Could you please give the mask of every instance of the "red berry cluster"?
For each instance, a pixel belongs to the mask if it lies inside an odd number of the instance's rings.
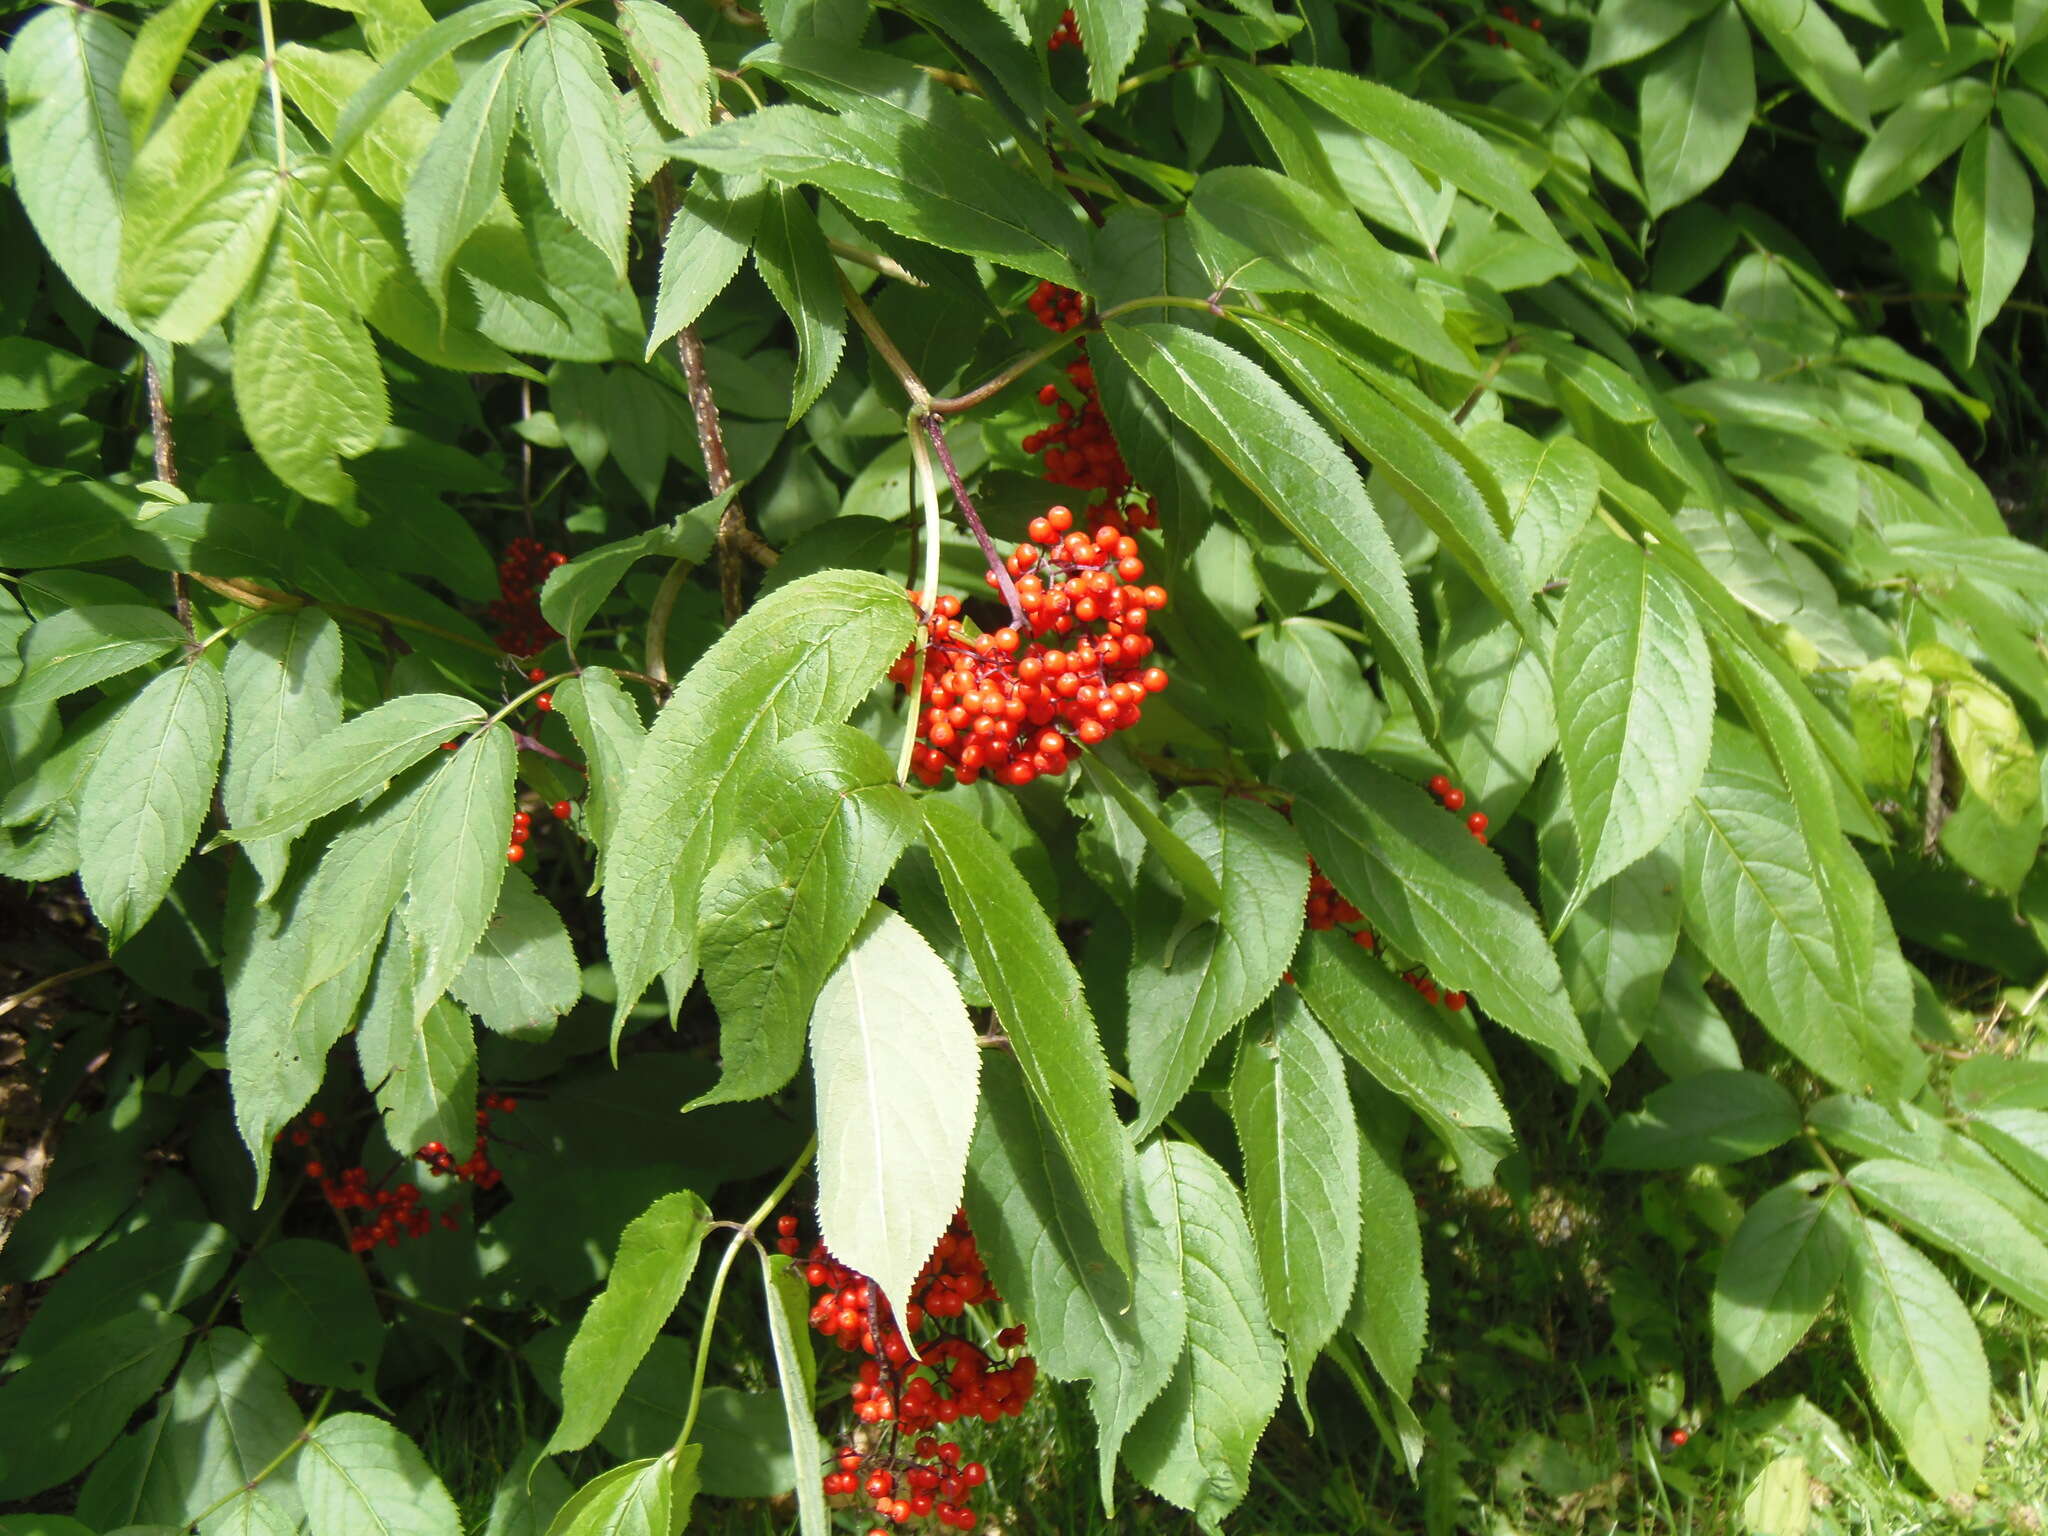
[[[864,1495],[877,1519],[899,1526],[914,1520],[971,1532],[976,1522],[968,1499],[987,1477],[980,1463],[961,1463],[958,1443],[937,1441],[927,1431],[968,1418],[991,1424],[1020,1413],[1036,1385],[1037,1363],[1028,1354],[998,1365],[986,1349],[938,1324],[961,1317],[969,1306],[1000,1306],[963,1211],[957,1214],[913,1285],[903,1322],[911,1336],[932,1329],[919,1343],[919,1359],[912,1361],[908,1342],[872,1281],[837,1262],[820,1243],[811,1250],[805,1278],[821,1293],[810,1314],[814,1329],[844,1350],[865,1352],[851,1396],[861,1424],[873,1427],[867,1449],[845,1446],[836,1453],[837,1470],[824,1477],[825,1494],[848,1500]],[[1019,1325],[999,1332],[993,1343],[1002,1351],[1017,1351],[1025,1342],[1025,1329]],[[777,1246],[787,1253],[796,1246],[794,1217],[783,1217]],[[899,1450],[905,1435],[918,1436],[908,1455]],[[886,1446],[879,1434],[888,1425]]]
[[[1075,11],[1070,8],[1064,11],[1047,44],[1049,51],[1058,51],[1064,48],[1080,49],[1082,44],[1078,29]]]
[[[1168,686],[1166,671],[1147,662],[1155,645],[1147,631],[1149,617],[1168,600],[1163,587],[1139,587],[1145,570],[1134,540],[1107,522],[1091,535],[1074,530],[1071,510],[1057,506],[1030,524],[1031,541],[1006,560],[1034,637],[1027,643],[1014,628],[969,637],[959,621],[959,599],[942,596],[935,606],[923,685],[919,748],[912,764],[922,782],[935,787],[949,771],[964,784],[986,773],[1013,787],[1064,773],[1074,753],[1140,721],[1143,698]],[[908,688],[914,672],[915,651],[901,657],[889,676]],[[1077,637],[1064,649],[1037,636]]]
[[[276,1139],[306,1150],[304,1173],[319,1184],[324,1199],[345,1225],[350,1251],[360,1254],[380,1245],[396,1248],[404,1237],[423,1238],[432,1230],[436,1214],[422,1206],[422,1190],[408,1179],[389,1186],[382,1179],[373,1184],[367,1168],[356,1164],[332,1173],[312,1140],[329,1123],[325,1112],[314,1111]],[[477,1144],[470,1158],[457,1165],[443,1143],[431,1142],[414,1155],[431,1170],[487,1190],[500,1181],[487,1153],[488,1129],[493,1112],[511,1113],[518,1106],[511,1097],[487,1094],[484,1107],[476,1111]],[[438,1214],[441,1226],[452,1231],[459,1223],[459,1207],[451,1205]]]
[[[519,657],[536,655],[560,637],[543,619],[538,604],[538,592],[551,571],[567,562],[567,555],[549,550],[536,539],[521,537],[511,540],[498,567],[501,597],[487,608],[487,616],[497,628],[496,642],[504,652]]]
[[[533,814],[520,809],[514,813],[506,856],[508,862],[515,864],[522,862],[526,855],[526,846],[532,836]],[[556,821],[566,821],[574,813],[571,801],[556,801],[549,809],[549,813]]]

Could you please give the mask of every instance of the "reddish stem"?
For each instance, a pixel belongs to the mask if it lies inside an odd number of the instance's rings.
[[[957,505],[983,552],[989,569],[1008,606],[1012,627],[1022,636],[1028,636],[1029,630],[1019,594],[1003,560],[981,520],[963,484],[945,437],[942,417],[934,411],[922,419],[954,493]]]

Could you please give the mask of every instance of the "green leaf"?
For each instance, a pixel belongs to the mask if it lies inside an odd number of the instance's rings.
[[[78,1509],[99,1530],[152,1523],[182,1530],[197,1515],[242,1490],[299,1436],[304,1420],[286,1390],[285,1380],[244,1332],[217,1326],[196,1340],[169,1394],[160,1403],[154,1417],[101,1458],[80,1494]],[[280,1514],[273,1524],[254,1514],[245,1526],[229,1519],[228,1531],[292,1531],[297,1525]],[[289,1479],[279,1479],[267,1489],[297,1515],[298,1501]],[[207,1536],[221,1530],[217,1516],[206,1523]]]
[[[1359,656],[1343,638],[1305,616],[1285,619],[1260,631],[1253,646],[1259,663],[1285,706],[1301,746],[1363,751],[1384,722],[1384,709],[1364,678]],[[1455,696],[1446,703],[1447,718],[1458,708]]]
[[[1802,1175],[1762,1196],[1750,1207],[1729,1243],[1715,1277],[1712,1307],[1713,1362],[1724,1392],[1732,1400],[1769,1373],[1805,1335],[1844,1274],[1851,1234],[1852,1211],[1839,1186],[1822,1183],[1815,1175]]]
[[[1124,1227],[1122,1191],[1130,1174],[1131,1145],[1109,1097],[1107,1063],[1081,981],[1049,918],[1017,868],[969,810],[944,796],[924,797],[925,843],[940,874],[948,902],[1040,1111],[1044,1114],[1079,1185],[1101,1245],[1117,1268],[1129,1275],[1131,1260]]]
[[[710,1225],[710,1212],[695,1193],[682,1191],[659,1198],[623,1230],[607,1283],[584,1314],[566,1355],[562,1373],[563,1417],[542,1453],[547,1455],[588,1445],[610,1416],[632,1374],[685,1292]]]
[[[1291,87],[1357,129],[1380,140],[1430,174],[1454,186],[1480,204],[1491,207],[1547,245],[1564,248],[1565,242],[1528,189],[1512,161],[1483,137],[1440,110],[1393,88],[1351,73],[1326,68],[1289,65],[1270,70]]]
[[[340,725],[343,646],[338,624],[320,609],[306,607],[260,619],[239,632],[223,667],[228,707],[226,760],[220,783],[221,802],[230,825],[253,820],[261,797],[289,763],[322,735]],[[288,850],[286,842],[244,842],[243,851],[262,876],[266,887],[274,888],[282,877]]]
[[[905,1317],[913,1283],[959,1207],[977,1096],[980,1046],[951,973],[920,934],[892,910],[876,902],[818,995],[810,1024],[819,1131],[818,1168],[820,1237],[840,1261],[874,1280],[896,1318]]]
[[[357,1413],[345,1413],[326,1419],[310,1431],[296,1466],[296,1480],[303,1496],[312,1536],[460,1536],[464,1528],[453,1501],[412,1440],[387,1422]]]
[[[2048,142],[2048,103],[2035,93],[2008,84],[2000,93],[1998,100],[2000,119],[2005,131],[2038,175],[2048,181]]]
[[[1448,423],[1435,436],[1352,372],[1339,352],[1305,333],[1257,321],[1245,322],[1293,384],[1399,494],[1482,591],[1525,637],[1535,640],[1541,633],[1528,593],[1531,585],[1493,516],[1488,501],[1450,445],[1459,443]]]
[[[1190,932],[1177,902],[1154,882],[1142,890],[1133,915],[1133,964],[1128,983],[1127,1056],[1142,1112],[1132,1134],[1141,1139],[1162,1123],[1183,1097],[1217,1044],[1273,992],[1297,945],[1308,881],[1306,855],[1292,828],[1277,813],[1252,801],[1215,792],[1184,790],[1169,802],[1169,826],[1201,861],[1221,874],[1222,900],[1213,920]]]
[[[160,231],[154,241],[123,264],[123,294],[139,320],[167,340],[189,345],[200,341],[221,321],[246,291],[264,257],[284,201],[285,184],[272,166],[246,160],[222,175],[179,220]]]
[[[1799,0],[1740,0],[1745,14],[1782,62],[1824,108],[1868,135],[1871,129],[1862,61],[1826,8]]]
[[[584,802],[584,825],[600,851],[609,848],[617,804],[646,733],[636,706],[625,693],[616,673],[604,667],[586,667],[579,676],[568,680],[555,690],[554,703],[584,752],[589,774],[589,791]]]
[[[1379,661],[1399,678],[1426,725],[1434,726],[1437,705],[1423,663],[1415,610],[1395,550],[1351,462],[1314,419],[1248,358],[1212,338],[1180,326],[1117,324],[1106,331],[1113,346],[1173,415],[1191,427],[1217,456],[1341,583],[1358,603],[1374,635]]]
[[[530,0],[480,0],[446,15],[408,42],[354,92],[328,132],[330,156],[337,161],[349,159],[354,148],[393,105],[402,99],[413,80],[453,51],[511,23],[538,15],[538,7]]]
[[[544,16],[519,51],[519,111],[541,172],[556,207],[609,259],[615,271],[624,273],[633,177],[625,143],[618,94],[595,39],[574,21]]]
[[[1919,1238],[1954,1255],[1976,1274],[2037,1313],[2048,1316],[2048,1248],[2004,1206],[1955,1174],[1896,1159],[1869,1159],[1849,1170],[1848,1185],[1856,1194]]]
[[[1595,538],[1585,542],[1572,565],[1551,662],[1564,779],[1579,851],[1579,878],[1560,923],[1596,888],[1658,846],[1676,824],[1705,773],[1711,745],[1714,691],[1706,640],[1682,585],[1638,547],[1625,539]]]
[[[483,1536],[542,1536],[573,1492],[570,1483],[553,1460],[542,1456],[539,1442],[529,1439],[500,1479],[495,1490]]]
[[[498,896],[497,909],[461,971],[449,982],[449,991],[488,1028],[505,1036],[543,1038],[552,1032],[555,1020],[574,1006],[582,995],[581,973],[569,935],[553,904],[538,892],[523,871],[508,868]]]
[[[739,271],[759,225],[766,197],[766,184],[760,177],[744,174],[722,175],[708,170],[696,174],[670,222],[663,244],[654,316],[645,353],[648,359],[668,340],[696,321]]]
[[[1551,641],[1540,625],[1535,645],[1464,581],[1452,580],[1445,589],[1446,621],[1440,631],[1433,676],[1444,702],[1442,743],[1467,797],[1468,812],[1484,810],[1495,824],[1504,824],[1530,788],[1539,767],[1557,745],[1557,720],[1547,661]]]
[[[490,921],[506,869],[514,794],[515,748],[510,729],[501,722],[469,738],[441,764],[426,791],[417,822],[406,919],[416,972],[415,1019],[420,1018],[462,969]]]
[[[1102,1501],[1109,1509],[1116,1456],[1130,1427],[1168,1381],[1185,1343],[1186,1303],[1180,1288],[1178,1242],[1160,1200],[1164,1159],[1141,1160],[1122,1192],[1130,1247],[1129,1283],[1099,1237],[1083,1193],[1026,1091],[1019,1067],[1003,1053],[991,1053],[983,1071],[980,1116],[968,1164],[966,1207],[999,1290],[1029,1324],[1032,1352],[1048,1376],[1061,1381],[1087,1380],[1096,1429]]]
[[[1846,1293],[1851,1335],[1872,1399],[1899,1439],[1912,1466],[1939,1495],[1967,1494],[1977,1483],[1992,1422],[1988,1368],[1973,1318],[1937,1268],[1903,1239],[1872,1218],[1852,1223]]]
[[[1825,884],[1813,865],[1795,811],[1778,779],[1731,761],[1711,764],[1679,833],[1687,932],[1779,1042],[1830,1083],[1855,1088],[1893,1078],[1891,1041],[1905,1025],[1867,1013],[1863,991],[1843,960],[1841,935],[1830,913],[1856,897]]]
[[[793,426],[817,399],[836,372],[844,346],[846,325],[845,307],[839,292],[839,273],[814,215],[800,192],[786,186],[764,201],[753,248],[756,267],[796,331],[798,362],[788,422]]]
[[[1397,1401],[1407,1401],[1422,1357],[1428,1324],[1428,1292],[1417,1203],[1400,1164],[1408,1119],[1401,1109],[1361,1079],[1354,1080],[1355,1121],[1359,1124],[1361,1245],[1359,1271],[1346,1328],[1360,1342]]]
[[[1973,134],[1963,150],[1955,186],[1953,223],[1968,299],[1970,345],[1965,359],[1973,358],[1978,337],[2002,309],[2023,272],[2033,244],[2035,207],[2031,178],[2003,134],[1986,124]]]
[[[655,0],[619,0],[619,25],[635,72],[669,126],[680,134],[693,134],[710,126],[713,101],[712,68],[697,34],[683,18]]]
[[[387,1143],[406,1153],[438,1140],[463,1157],[473,1143],[477,1077],[475,1030],[470,1015],[442,997],[420,1005],[416,956],[410,948],[406,926],[394,918],[364,1000],[354,1037],[364,1085],[372,1090]]]
[[[739,798],[757,810],[707,879],[701,898],[698,939],[707,990],[719,1014],[721,1081],[689,1107],[760,1097],[782,1088],[801,1065],[806,1027],[823,986],[868,913],[876,891],[920,826],[916,802],[897,785],[894,764],[873,740],[852,727],[823,727],[790,739],[765,756]]]
[[[500,196],[507,156],[522,91],[517,47],[499,52],[472,69],[450,105],[406,189],[403,207],[405,239],[416,270],[437,307],[445,306],[449,270],[463,244],[488,215]]]
[[[633,1461],[609,1470],[583,1486],[565,1503],[548,1529],[547,1536],[674,1536],[685,1527],[697,1487],[696,1467],[703,1448],[695,1444],[673,1449],[659,1457]]]
[[[181,1221],[154,1223],[104,1243],[72,1262],[47,1290],[10,1350],[3,1367],[10,1372],[25,1368],[66,1341],[110,1318],[130,1312],[177,1312],[211,1291],[223,1276],[235,1245],[230,1233],[211,1222]]]
[[[2041,797],[2038,758],[2027,732],[2008,695],[1970,668],[1942,679],[1941,702],[1950,745],[1969,785],[2001,820],[2012,824],[2024,818]],[[1914,654],[1915,665],[1924,670],[1935,670],[1928,658],[1934,647],[1919,647]]]
[[[361,1264],[332,1242],[290,1237],[260,1250],[242,1269],[238,1284],[244,1325],[272,1362],[296,1381],[358,1390],[373,1388],[385,1332]],[[301,1471],[301,1486],[311,1510],[316,1500]]]
[[[157,1312],[131,1312],[69,1337],[0,1385],[0,1499],[19,1500],[64,1483],[85,1469],[114,1439],[137,1408],[155,1393],[177,1362],[192,1324],[181,1316]]]
[[[389,399],[373,339],[327,270],[309,226],[296,206],[287,206],[254,284],[235,305],[232,324],[234,397],[245,431],[268,467],[290,488],[312,499],[346,509],[353,508],[355,486],[337,460],[361,456],[377,446],[391,420]]]
[[[146,137],[157,116],[172,79],[200,22],[212,7],[214,0],[174,0],[143,22],[118,80],[117,97],[132,138],[138,141]]]
[[[1076,26],[1088,64],[1089,89],[1095,99],[1101,101],[1115,100],[1118,84],[1136,52],[1146,30],[1149,7],[1141,0],[1076,0]]]
[[[1588,74],[1645,56],[1677,37],[1685,28],[1714,9],[1722,0],[1602,0],[1593,22],[1591,42],[1585,66]]]
[[[1973,1115],[1966,1125],[1970,1135],[1985,1146],[2037,1191],[2048,1197],[2048,1113],[2030,1109],[1999,1109]]]
[[[676,992],[697,967],[696,936],[700,888],[714,858],[741,823],[742,807],[735,791],[758,754],[803,729],[842,721],[914,638],[914,613],[897,584],[876,574],[830,571],[789,584],[757,602],[693,667],[656,720],[617,811],[615,834],[607,846],[606,931],[619,987],[614,1034],[657,974],[680,975]]]
[[[1109,743],[1100,749],[1082,754],[1078,761],[1089,784],[1103,792],[1128,817],[1190,901],[1211,912],[1222,905],[1222,888],[1215,872],[1157,813],[1156,796],[1149,800],[1126,776],[1136,770],[1117,744]]]
[[[1726,0],[1714,12],[1656,57],[1644,77],[1640,93],[1643,175],[1651,216],[1656,217],[1699,195],[1719,179],[1740,149],[1757,104],[1751,41],[1735,0]]]
[[[1850,170],[1844,190],[1844,213],[1852,217],[1878,209],[1917,185],[1970,138],[1988,116],[1994,97],[1993,89],[1980,78],[1968,76],[1927,87],[1892,112],[1860,152]]]
[[[1282,1353],[1262,1298],[1257,1254],[1237,1192],[1222,1169],[1192,1144],[1154,1142],[1140,1156],[1141,1176],[1158,1180],[1161,1211],[1178,1252],[1181,1285],[1187,1305],[1187,1340],[1167,1386],[1132,1428],[1124,1450],[1128,1468],[1152,1491],[1192,1513],[1205,1530],[1214,1531],[1248,1491],[1252,1453],[1283,1392]]]
[[[227,703],[221,674],[205,657],[160,673],[125,705],[114,729],[120,749],[99,755],[80,788],[78,839],[81,882],[96,917],[107,930],[109,948],[118,948],[153,916],[196,841],[210,805],[224,739]]]
[[[128,34],[109,14],[90,8],[50,6],[33,15],[15,34],[6,57],[7,147],[14,187],[42,245],[77,292],[118,325],[132,328],[118,297],[122,189],[131,161],[131,136],[116,93],[131,51]]]
[[[770,1340],[790,1443],[800,1536],[829,1536],[831,1516],[825,1505],[820,1480],[809,1471],[823,1463],[824,1449],[815,1423],[815,1366],[809,1336],[811,1293],[802,1268],[792,1259],[757,1249],[761,1261]]]
[[[1242,1036],[1230,1090],[1230,1109],[1244,1161],[1245,1191],[1264,1289],[1286,1349],[1298,1396],[1305,1400],[1309,1368],[1345,1318],[1358,1270],[1362,1227],[1359,1132],[1352,1110],[1342,1057],[1293,988],[1282,988],[1261,1025],[1256,1023]]]
[[[223,837],[244,842],[298,831],[315,819],[374,792],[444,742],[482,723],[484,712],[472,702],[448,694],[416,693],[396,697],[325,732],[293,756],[256,800],[261,814]]]
[[[1526,900],[1507,877],[1496,855],[1473,840],[1455,817],[1447,816],[1422,787],[1350,754],[1318,751],[1293,755],[1282,763],[1278,780],[1295,792],[1296,823],[1311,853],[1342,894],[1363,911],[1372,928],[1405,954],[1421,957],[1440,987],[1470,993],[1494,1020],[1555,1054],[1562,1063],[1600,1071],[1564,998],[1562,975]]]
[[[33,624],[20,641],[21,676],[7,696],[7,703],[16,709],[60,699],[148,663],[183,642],[186,634],[171,616],[158,609],[127,605],[92,605],[65,609]]]
[[[186,88],[162,126],[137,149],[124,186],[121,255],[124,300],[133,303],[133,286],[166,236],[211,197],[235,160],[246,134],[263,75],[259,58],[245,55],[210,66]]]
[[[1471,356],[1453,342],[1442,321],[1415,292],[1413,268],[1379,245],[1342,203],[1271,171],[1252,167],[1228,167],[1204,173],[1188,206],[1197,245],[1217,286],[1251,292],[1312,293],[1393,346],[1462,377],[1475,372]],[[1356,379],[1344,380],[1341,359],[1318,359],[1319,344],[1280,332],[1275,339],[1288,353],[1309,354],[1301,369],[1315,379],[1338,378],[1329,388],[1363,389]],[[1260,326],[1257,334],[1266,341],[1269,328]]]
[[[1512,1126],[1487,1071],[1468,1044],[1384,964],[1349,941],[1331,936],[1312,939],[1302,947],[1297,978],[1305,1002],[1342,1048],[1380,1084],[1412,1107],[1452,1153],[1467,1188],[1490,1184],[1495,1166],[1515,1148]]]
[[[1781,1084],[1758,1073],[1732,1070],[1697,1073],[1651,1092],[1643,1109],[1618,1119],[1606,1138],[1600,1161],[1604,1167],[1640,1170],[1659,1170],[1743,1161],[1776,1148],[1800,1133],[1801,1123],[1797,1102]]]
[[[1074,286],[1079,280],[1068,250],[1079,241],[1072,206],[1001,159],[968,119],[950,112],[925,120],[877,106],[833,116],[790,104],[777,104],[707,129],[676,148],[677,157],[721,172],[763,175],[778,182],[815,185],[861,216],[916,240],[1009,265],[1055,283]]]

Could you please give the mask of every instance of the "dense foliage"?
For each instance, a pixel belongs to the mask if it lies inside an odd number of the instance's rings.
[[[1410,1474],[1451,1454],[1459,1397],[1432,1374],[1423,1184],[1530,1199],[1561,1165],[1625,1186],[1688,1262],[1687,1342],[1639,1346],[1644,1436],[1678,1451],[1707,1406],[1757,1391],[1819,1323],[1852,1338],[1873,1420],[1927,1491],[1967,1501],[1999,1426],[1979,1325],[1993,1294],[2048,1316],[2048,1060],[2027,1059],[2048,956],[2042,777],[2048,556],[2027,541],[2044,323],[2034,188],[2048,172],[2048,5],[2038,0],[1606,0],[1487,12],[1455,5],[858,0],[243,4],[24,8],[7,44],[0,354],[0,870],[32,1112],[8,1111],[25,1207],[0,1258],[27,1320],[0,1366],[0,1500],[50,1512],[34,1529],[449,1536],[464,1520],[407,1398],[452,1369],[516,1414],[518,1451],[472,1511],[494,1533],[672,1533],[751,1499],[797,1530],[1033,1528],[1032,1493],[984,1467],[1045,1383],[1082,1384],[1105,1510],[1134,1482],[1214,1529],[1240,1504],[1276,1413],[1304,1429],[1363,1410]]]

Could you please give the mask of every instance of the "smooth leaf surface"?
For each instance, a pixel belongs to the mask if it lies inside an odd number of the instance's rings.
[[[1571,569],[1551,661],[1564,780],[1578,845],[1580,875],[1567,914],[1586,895],[1659,845],[1678,821],[1705,773],[1711,744],[1714,695],[1711,666],[1703,631],[1680,584],[1638,548],[1624,540],[1596,538],[1583,545]]]
[[[1362,1229],[1359,1134],[1346,1084],[1343,1058],[1293,988],[1285,988],[1242,1038],[1230,1089],[1231,1115],[1244,1160],[1245,1193],[1264,1289],[1275,1325],[1285,1338],[1289,1367],[1301,1396],[1314,1360],[1345,1318],[1357,1273]]]
[[[310,1432],[295,1473],[313,1536],[460,1536],[463,1527],[454,1502],[413,1441],[388,1422],[358,1413],[344,1413],[324,1420]]]
[[[555,1020],[574,1006],[582,994],[581,972],[570,937],[554,905],[537,891],[525,872],[508,868],[498,895],[497,907],[461,970],[448,983],[449,991],[489,1029],[510,1036],[544,1036],[552,1031]]]
[[[1994,98],[1990,86],[1975,77],[1966,77],[1931,86],[1913,96],[1891,113],[1860,152],[1850,170],[1844,190],[1844,212],[1852,217],[1881,207],[1917,185],[1967,141],[1988,115]]]
[[[1874,1402],[1901,1441],[1912,1467],[1939,1494],[1952,1495],[1968,1491],[1977,1481],[1991,1424],[1988,1368],[1971,1314],[1936,1267],[1903,1239],[1872,1218],[1852,1222],[1846,1292],[1851,1336]]]
[[[811,1022],[812,1056],[818,1107],[819,1224],[822,1240],[837,1258],[874,1281],[896,1318],[905,1317],[913,1282],[959,1208],[980,1070],[980,1045],[950,972],[919,933],[893,911],[876,903],[854,935],[844,958],[819,991]]]
[[[1987,124],[1979,127],[1964,147],[1956,178],[1953,223],[1967,291],[1973,353],[1976,340],[2002,309],[2024,271],[2033,242],[2035,204],[2031,179],[2005,135]]]
[[[65,1482],[89,1465],[116,1436],[137,1407],[153,1395],[174,1368],[191,1325],[184,1317],[163,1313],[133,1311],[71,1336],[0,1386],[0,1499],[19,1500]]]
[[[1923,1240],[1952,1254],[1978,1275],[2040,1315],[2048,1315],[2048,1246],[2032,1235],[2010,1211],[1990,1197],[1948,1171],[1924,1168],[1904,1160],[1878,1158],[1863,1161],[1850,1170],[1847,1183],[1858,1196]]]
[[[684,1191],[662,1197],[628,1225],[621,1236],[606,1285],[586,1311],[569,1346],[562,1370],[563,1416],[542,1454],[582,1448],[602,1429],[635,1370],[686,1290],[711,1219],[709,1210],[695,1193]]]
[[[1643,1109],[1618,1120],[1608,1134],[1601,1158],[1606,1167],[1634,1169],[1666,1169],[1740,1161],[1763,1154],[1799,1134],[1799,1107],[1788,1090],[1771,1078],[1749,1071],[1714,1071],[1689,1076],[1652,1092]]]
[[[240,1274],[239,1289],[244,1324],[268,1358],[295,1380],[355,1390],[373,1385],[386,1334],[363,1270],[350,1255],[332,1242],[291,1237],[272,1244],[251,1259]],[[312,1487],[305,1487],[310,1512],[315,1503]]]
[[[421,1018],[467,963],[490,921],[508,865],[506,857],[514,792],[515,747],[509,727],[500,722],[464,740],[457,751],[447,754],[425,790],[418,814],[415,854],[407,882],[406,930],[413,954],[415,996],[413,1017]]]
[[[100,755],[81,784],[78,841],[81,883],[112,948],[126,941],[154,914],[196,841],[210,804],[225,736],[227,700],[221,673],[204,658],[161,672],[124,707],[114,729],[121,745]]]
[[[229,649],[223,672],[227,695],[227,756],[220,783],[221,803],[231,826],[255,820],[259,800],[287,765],[319,737],[340,725],[342,716],[340,686],[344,646],[338,624],[324,612],[310,607],[258,620],[243,630]],[[273,888],[283,875],[286,843],[244,842],[243,852]]]
[[[1643,171],[1651,215],[1660,215],[1698,195],[1720,178],[1741,146],[1757,102],[1751,41],[1735,0],[1728,0],[1656,58],[1643,79],[1641,98]]]
[[[1731,1401],[1768,1374],[1805,1335],[1844,1274],[1854,1220],[1842,1191],[1803,1177],[1782,1185],[1759,1198],[1745,1214],[1728,1245],[1715,1278],[1712,1308],[1713,1355],[1716,1374]]]
[[[633,182],[615,89],[600,49],[590,33],[570,19],[545,18],[518,52],[518,106],[543,177],[556,208],[609,259],[615,270],[624,271]]]
[[[21,676],[6,699],[10,706],[19,708],[60,699],[149,663],[181,643],[185,636],[175,620],[161,610],[126,604],[70,607],[33,624],[19,642]]]

